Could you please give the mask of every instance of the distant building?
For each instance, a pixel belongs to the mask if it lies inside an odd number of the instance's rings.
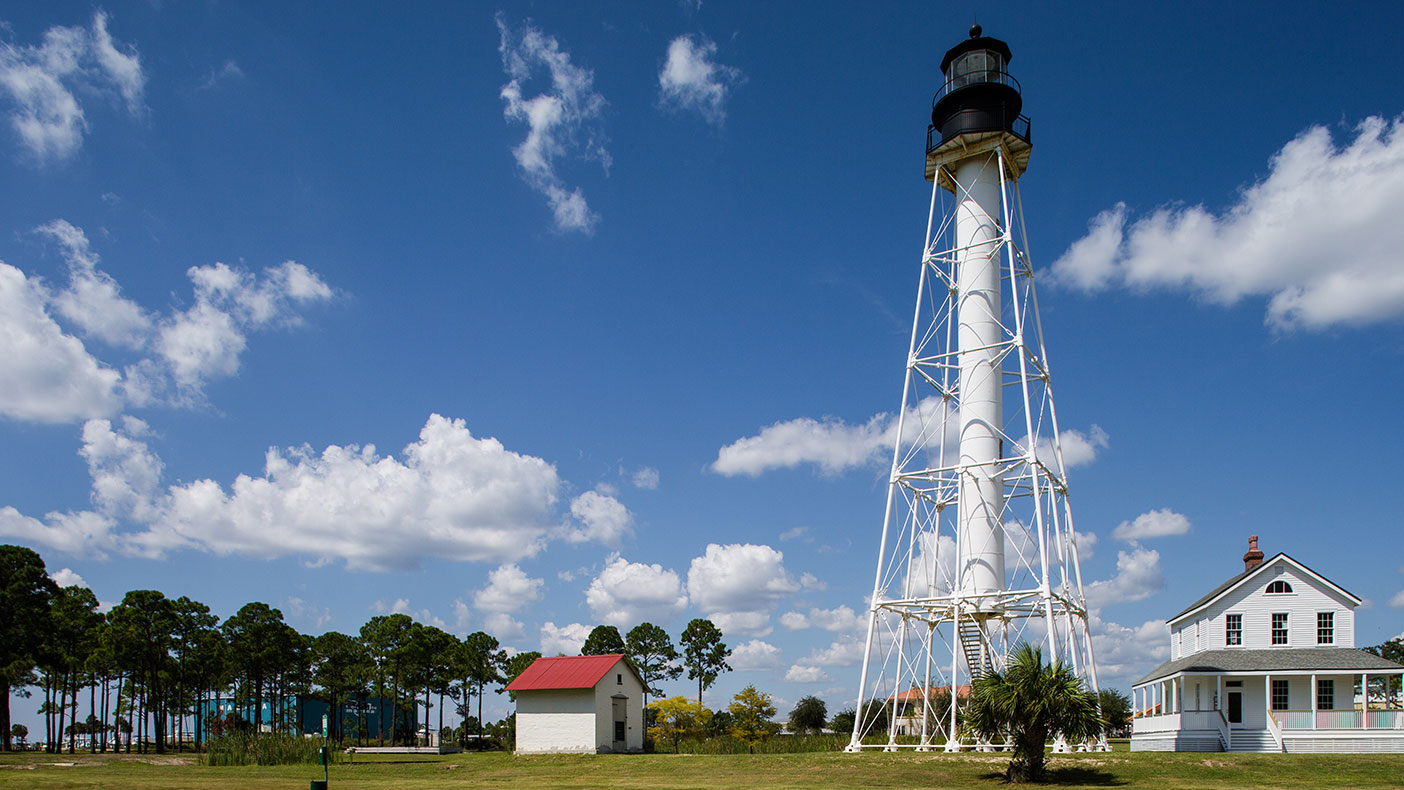
[[[230,698],[217,698],[203,701],[200,708],[202,725],[207,736],[214,720],[224,718],[231,714],[256,725],[261,732],[273,731],[277,721],[281,728],[294,733],[320,736],[322,731],[322,717],[330,712],[327,703],[319,699],[293,696],[282,697],[281,702],[269,696],[264,698],[261,709],[255,715],[253,701],[236,701]],[[363,725],[365,729],[365,740],[374,741],[383,737],[388,742],[394,727],[391,700],[379,697],[369,697],[363,701],[354,699],[338,705],[335,712],[340,722],[328,721],[330,732],[340,734],[345,740],[360,740]],[[417,709],[402,706],[399,711],[399,728],[402,738],[411,738],[418,729]]]
[[[516,696],[516,753],[584,753],[641,752],[644,744],[643,681],[627,659],[621,654],[591,656],[538,658],[506,688]]]
[[[1245,569],[1170,619],[1171,659],[1133,684],[1132,751],[1404,752],[1404,713],[1388,695],[1368,691],[1404,674],[1403,666],[1355,648],[1354,611],[1361,599],[1287,555],[1280,553],[1265,561],[1253,535],[1243,559]]]
[[[928,712],[931,718],[944,720],[949,718],[950,694],[950,685],[924,688],[920,686],[914,686],[908,690],[891,695],[888,699],[893,715],[892,725],[896,735],[911,736],[919,736],[923,734],[924,711]],[[958,684],[956,688],[957,704],[961,704],[969,698],[971,687],[967,684]],[[929,721],[925,724],[930,732],[934,732],[936,728]]]

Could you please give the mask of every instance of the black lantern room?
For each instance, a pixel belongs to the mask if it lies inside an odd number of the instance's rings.
[[[1008,45],[1001,40],[983,36],[979,24],[971,26],[969,38],[947,51],[940,65],[946,81],[933,100],[929,150],[966,133],[1008,132],[1029,143],[1029,121],[1021,116],[1022,100],[1019,84],[1008,74],[1007,67],[1012,56]]]

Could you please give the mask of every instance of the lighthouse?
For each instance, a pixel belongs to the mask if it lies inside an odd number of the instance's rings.
[[[1045,656],[1070,664],[1091,691],[1098,687],[1048,362],[1023,227],[1019,181],[1028,167],[1033,142],[1020,85],[1009,72],[1012,50],[974,25],[968,37],[947,51],[940,64],[942,82],[933,99],[925,153],[925,176],[932,188],[904,386],[881,533],[850,752],[866,748],[993,749],[1000,745],[972,741],[958,721],[960,689],[982,673],[1002,669],[1010,649],[1021,641],[1042,644]]]

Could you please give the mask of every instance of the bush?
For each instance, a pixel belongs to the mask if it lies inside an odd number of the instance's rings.
[[[319,764],[319,748],[323,745],[321,739],[297,737],[285,734],[259,734],[248,732],[234,732],[209,739],[206,752],[201,758],[203,765],[220,766]],[[333,751],[332,760],[339,760],[339,754]]]

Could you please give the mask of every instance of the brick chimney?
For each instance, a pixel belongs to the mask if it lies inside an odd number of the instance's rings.
[[[1243,559],[1245,566],[1245,571],[1250,571],[1262,565],[1264,557],[1264,553],[1258,548],[1258,535],[1253,535],[1249,537],[1249,550],[1243,555]]]

